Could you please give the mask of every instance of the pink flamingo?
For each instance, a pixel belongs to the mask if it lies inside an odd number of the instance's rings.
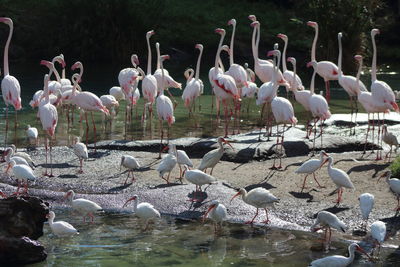
[[[371,75],[371,91],[372,97],[374,101],[374,105],[378,110],[378,146],[380,141],[382,147],[382,138],[380,137],[381,131],[380,126],[384,124],[384,116],[382,122],[380,122],[379,117],[379,112],[384,112],[387,110],[394,110],[399,113],[399,108],[396,102],[394,94],[390,86],[386,82],[377,80],[377,52],[375,40],[375,36],[381,32],[377,29],[371,29],[371,36],[373,47],[373,55]],[[381,150],[377,151],[377,155],[376,160],[381,160],[382,158],[381,154]]]
[[[9,64],[8,57],[9,47],[11,40],[13,32],[13,22],[10,18],[4,17],[0,17],[0,22],[4,23],[8,25],[10,29],[7,41],[4,50],[4,77],[1,83],[2,94],[6,107],[6,119],[5,136],[4,147],[7,143],[8,123],[8,106],[11,105],[15,108],[15,120],[14,124],[15,136],[16,138],[17,122],[17,111],[22,108],[21,104],[20,91],[21,91],[19,81],[13,76],[9,75]]]
[[[272,80],[274,85],[275,95],[271,102],[271,108],[276,122],[277,134],[277,139],[276,146],[280,145],[280,149],[279,158],[280,163],[278,167],[275,166],[276,157],[275,156],[272,169],[278,169],[282,168],[281,159],[284,140],[284,135],[286,124],[296,125],[298,119],[294,115],[294,110],[292,105],[289,100],[285,98],[276,96],[279,85],[277,83],[276,79],[278,70],[279,70],[281,54],[279,50],[273,50],[268,52],[268,56],[274,56],[273,65],[276,70],[273,74]],[[279,128],[279,124],[284,124],[283,126],[282,135],[280,136]],[[277,66],[275,66],[276,57],[278,58],[278,62]],[[281,136],[281,142],[278,141]]]
[[[151,74],[151,63],[152,55],[151,57],[150,37],[156,33],[152,30],[146,33],[146,37],[148,50],[148,54],[147,71],[146,75],[143,79],[142,84],[142,92],[143,96],[147,101],[149,104],[150,102],[148,109],[149,109],[149,113],[150,119],[151,121],[152,115],[152,107],[154,102],[157,95],[157,81],[154,75]],[[146,100],[144,104],[143,115],[142,120],[144,120],[145,116],[146,108]]]
[[[196,44],[194,48],[199,49],[199,55],[197,61],[196,69],[195,73],[195,77],[196,78],[192,79],[193,75],[193,71],[187,78],[187,83],[182,95],[182,98],[184,101],[185,106],[189,109],[190,115],[192,112],[192,102],[194,103],[195,99],[200,96],[201,93],[204,87],[204,85],[201,79],[199,79],[201,58],[203,51],[203,45],[201,44]]]
[[[327,61],[321,61],[317,62],[316,59],[316,47],[318,36],[319,31],[317,22],[309,21],[308,20],[307,25],[315,29],[315,34],[314,39],[312,44],[311,57],[311,61],[316,61],[317,63],[317,73],[324,79],[326,87],[326,98],[329,103],[330,99],[330,85],[329,81],[332,80],[338,80],[338,76],[339,72],[338,68],[333,62]]]
[[[168,129],[167,134],[168,142],[169,144],[169,129],[171,125],[175,122],[174,112],[174,108],[171,99],[164,95],[164,89],[163,87],[156,101],[156,105],[158,116],[160,123],[160,144],[161,146],[160,153],[159,157],[161,158],[161,153],[163,146],[162,142],[163,140],[163,120],[167,121],[168,125]],[[163,61],[167,59],[169,59],[169,55],[162,55],[164,56],[160,56],[160,65],[162,72],[162,78],[164,78],[163,65]],[[164,79],[162,79],[162,85],[164,85]]]
[[[315,151],[315,139],[317,138],[316,134],[317,126],[317,122],[320,121],[320,127],[321,145],[322,147],[322,138],[323,130],[322,132],[323,123],[326,119],[330,119],[331,115],[327,101],[323,96],[314,93],[314,90],[315,76],[317,72],[318,64],[316,61],[312,61],[307,64],[307,68],[312,66],[314,70],[313,75],[311,80],[310,91],[311,95],[309,99],[309,107],[313,117],[314,117],[314,123],[313,127],[315,127],[314,130],[313,147],[313,151]]]
[[[47,135],[45,144],[46,152],[46,169],[44,175],[46,176],[53,177],[52,168],[52,140],[55,134],[55,129],[57,125],[58,119],[58,115],[56,107],[50,103],[49,94],[48,84],[49,80],[49,76],[47,73],[44,78],[44,85],[45,103],[39,106],[39,115],[42,126]],[[50,144],[50,168],[51,170],[49,175],[47,172],[47,168],[48,148],[48,144]],[[50,136],[50,141],[49,139]]]
[[[343,75],[342,70],[342,34],[341,31],[338,35],[339,52],[338,61],[338,81],[339,83],[348,94],[350,98],[351,116],[351,123],[352,121],[354,109],[355,107],[355,121],[354,125],[357,123],[357,119],[358,107],[356,98],[358,94],[357,92],[360,91],[367,91],[366,87],[365,86],[362,81],[358,80],[354,77],[349,75]],[[349,134],[355,134],[355,126],[354,128],[354,132]],[[350,125],[350,129],[351,129],[352,125]]]
[[[219,55],[221,51],[222,43],[226,33],[224,29],[219,28],[214,31],[221,35],[215,61],[214,72],[212,75],[213,86],[214,92],[217,98],[222,101],[224,106],[225,122],[225,137],[229,136],[228,135],[228,101],[233,98],[234,99],[240,101],[240,96],[234,79],[229,75],[227,75],[218,71],[218,61]]]
[[[72,77],[73,81],[73,87],[72,91],[71,102],[85,111],[86,129],[86,145],[88,142],[88,132],[89,128],[87,116],[87,112],[91,111],[91,116],[93,125],[94,137],[94,141],[95,153],[96,151],[96,129],[95,122],[93,116],[93,111],[98,111],[103,113],[108,116],[109,115],[109,111],[102,103],[98,96],[90,92],[84,91],[80,92],[76,90],[76,88],[81,78],[79,74],[75,73]]]

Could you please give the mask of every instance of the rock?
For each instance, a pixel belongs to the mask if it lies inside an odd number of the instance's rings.
[[[18,264],[24,264],[36,262],[44,260],[47,256],[44,250],[44,248],[36,239],[43,235],[43,225],[46,220],[47,222],[46,215],[49,211],[49,204],[36,197],[23,196],[25,197],[11,197],[0,200],[0,262],[4,262]]]

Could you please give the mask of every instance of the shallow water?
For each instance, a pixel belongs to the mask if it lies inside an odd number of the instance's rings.
[[[225,223],[223,231],[216,235],[210,221],[205,224],[176,220],[170,217],[164,217],[151,226],[149,231],[143,231],[141,222],[131,214],[108,214],[96,217],[94,224],[84,224],[80,216],[70,216],[69,211],[57,211],[56,220],[65,220],[71,223],[80,231],[80,235],[69,238],[58,238],[52,234],[46,223],[44,236],[39,239],[47,249],[48,257],[45,262],[29,265],[33,267],[46,266],[190,266],[307,266],[312,260],[334,254],[346,254],[347,244],[343,242],[333,242],[333,248],[330,252],[314,251],[310,248],[318,245],[319,234],[313,234],[305,232],[270,229],[266,227],[251,227],[247,225]],[[382,248],[381,255],[382,263],[386,266],[393,265],[399,260],[399,255],[393,257],[394,249]],[[356,257],[353,266],[374,266],[363,257]]]

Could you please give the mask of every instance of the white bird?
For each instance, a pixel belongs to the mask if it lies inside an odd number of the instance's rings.
[[[224,149],[223,144],[227,144],[233,149],[232,145],[230,145],[228,141],[226,141],[223,137],[219,137],[217,140],[219,147],[219,148],[210,151],[204,155],[198,169],[205,172],[206,173],[207,168],[211,168],[211,170],[210,174],[212,175],[213,170],[216,165],[220,160],[224,153]]]
[[[349,265],[354,261],[355,253],[356,250],[366,255],[369,257],[367,253],[357,244],[353,243],[348,246],[349,257],[347,257],[340,255],[335,255],[326,257],[312,261],[309,266],[312,267],[344,267]]]
[[[320,167],[324,160],[324,156],[328,157],[329,156],[325,151],[321,150],[319,154],[320,155],[320,159],[311,159],[303,163],[295,172],[296,173],[302,174],[306,174],[305,178],[304,179],[301,192],[303,192],[304,188],[305,188],[305,184],[307,177],[311,174],[313,174],[314,179],[320,188],[324,187],[322,186],[321,186],[316,178],[315,173]]]
[[[382,141],[386,143],[386,144],[390,146],[390,151],[385,155],[385,159],[388,158],[390,162],[392,150],[394,145],[395,147],[395,153],[397,153],[397,150],[399,146],[399,144],[396,136],[392,133],[387,131],[387,126],[385,123],[382,128]]]
[[[400,180],[396,178],[391,178],[392,173],[390,170],[382,174],[378,180],[378,181],[383,177],[387,178],[386,179],[387,184],[388,183],[391,190],[396,194],[397,198],[397,206],[395,210],[398,211],[400,210]]]
[[[246,224],[253,224],[253,223],[255,219],[258,215],[258,210],[261,208],[265,210],[266,216],[266,220],[262,223],[268,224],[270,221],[268,217],[268,213],[267,208],[269,206],[273,206],[274,202],[279,202],[279,199],[273,195],[270,191],[265,189],[261,187],[258,187],[253,189],[248,192],[243,188],[239,189],[239,192],[232,197],[231,201],[236,197],[240,195],[242,196],[242,200],[246,203],[257,208],[256,213],[254,217],[253,217],[251,221],[246,222]]]
[[[365,223],[364,226],[364,228],[366,228],[369,215],[373,208],[374,204],[374,195],[373,195],[369,193],[364,193],[360,195],[358,199],[360,203],[360,206],[362,217]]]
[[[210,204],[208,209],[205,213],[203,217],[203,221],[208,217],[214,221],[215,232],[217,232],[218,227],[218,223],[220,227],[221,230],[223,221],[225,221],[227,217],[227,210],[225,206],[218,201],[216,200],[212,200]]]
[[[191,168],[193,168],[193,163],[190,159],[186,152],[183,150],[177,150],[175,144],[169,143],[169,145],[164,148],[164,150],[167,149],[169,154],[176,155],[177,159],[177,162],[180,169],[180,178],[182,178],[182,170],[181,165],[186,165]]]
[[[186,180],[190,182],[191,183],[196,185],[196,189],[193,198],[190,200],[194,202],[199,201],[196,197],[198,191],[202,192],[201,191],[201,186],[207,184],[213,184],[217,183],[217,179],[216,178],[212,176],[207,174],[200,170],[189,170],[187,166],[185,164],[184,166],[185,170],[184,170],[183,174]]]
[[[126,206],[129,202],[133,200],[134,202],[134,211],[136,215],[137,216],[141,219],[145,221],[145,227],[144,231],[148,229],[148,225],[150,220],[153,220],[161,217],[160,213],[157,209],[156,210],[152,204],[145,202],[138,204],[138,197],[139,196],[135,195],[134,196],[127,200],[123,206],[122,207],[122,208]]]
[[[343,232],[345,232],[347,227],[346,226],[344,222],[339,219],[336,215],[330,212],[326,211],[319,211],[317,215],[316,221],[314,223],[311,227],[311,232],[315,232],[321,229],[324,229],[325,234],[324,235],[325,239],[324,240],[328,245],[329,246],[330,245],[331,237],[331,228],[333,228]],[[321,227],[317,227],[318,223]],[[329,229],[329,236],[327,233]]]
[[[329,162],[327,167],[329,176],[336,185],[338,190],[338,199],[336,200],[337,206],[341,201],[344,188],[355,189],[353,184],[350,179],[350,178],[346,172],[337,168],[332,168],[333,160],[333,158],[329,156],[324,162],[321,166],[327,162]]]
[[[156,42],[157,62],[156,69],[154,73],[155,74],[153,74],[157,81],[158,90],[158,94],[160,94],[162,89],[163,91],[166,87],[167,89],[172,87],[173,88],[182,89],[182,85],[176,81],[170,75],[167,69],[163,68],[162,63],[160,59],[160,49]],[[172,98],[172,95],[168,92]],[[163,75],[162,71],[163,72],[165,73]]]
[[[25,159],[25,160],[32,169],[35,169],[36,165],[32,158],[31,159],[30,155],[24,152],[17,152],[16,146],[13,144],[11,144],[10,147],[13,150],[8,152],[10,152],[12,157],[19,157]],[[18,164],[19,164],[17,160],[16,162]],[[22,164],[24,164],[23,162]],[[6,150],[7,152],[7,149]]]
[[[50,211],[47,216],[48,220],[48,222],[52,231],[55,235],[60,237],[71,236],[79,233],[72,225],[67,222],[63,221],[60,221],[54,222],[55,214],[53,211]]]
[[[12,159],[16,164],[20,165],[24,165],[28,167],[30,167],[29,163],[23,158],[18,156],[14,156],[14,150],[10,147],[9,147],[5,150],[4,154],[5,156],[5,160],[7,163],[7,167],[5,171],[5,173],[8,173],[8,170],[12,167],[11,164]]]
[[[230,44],[229,48],[230,64],[229,70],[227,72],[229,75],[233,77],[236,83],[237,88],[242,88],[245,84],[247,81],[247,73],[245,69],[240,65],[236,63],[234,63],[234,40],[236,28],[236,19],[232,19],[228,21],[228,25],[232,25],[233,26]]]
[[[164,155],[157,169],[157,170],[159,173],[160,178],[164,179],[169,185],[169,180],[170,174],[173,169],[176,165],[177,163],[177,159],[175,155],[171,154],[166,154],[168,155]],[[164,178],[164,176],[167,172],[168,174],[167,178]]]
[[[86,146],[84,143],[80,142],[80,137],[75,137],[75,143],[73,146],[73,150],[75,154],[78,158],[80,162],[80,171],[79,169],[78,173],[83,173],[83,168],[82,170],[83,164],[83,160],[87,160],[88,158],[88,151]]]
[[[375,221],[371,226],[371,235],[374,240],[374,249],[378,244],[378,256],[379,256],[381,245],[385,240],[386,238],[386,225],[384,222],[380,221]]]
[[[18,189],[17,187],[16,196],[17,194],[18,196],[21,183],[21,180],[25,182],[25,187],[24,185],[25,190],[22,194],[26,194],[28,190],[28,181],[30,181],[35,182],[37,178],[34,174],[32,169],[28,166],[20,164],[17,164],[13,159],[11,160],[10,161],[10,165],[12,169],[14,176],[18,181]]]
[[[27,125],[26,128],[26,133],[30,143],[33,139],[36,146],[37,145],[38,137],[38,131],[36,127],[32,127],[29,125]]]
[[[122,87],[116,86],[114,86],[109,89],[109,94],[113,96],[114,96],[114,98],[118,101],[125,100],[125,96],[121,88]]]
[[[91,222],[95,221],[94,220],[94,213],[103,211],[102,207],[100,206],[96,203],[90,200],[85,199],[81,198],[75,199],[74,200],[75,194],[73,190],[70,190],[65,194],[64,199],[67,199],[69,203],[72,207],[72,209],[82,214],[83,214],[83,221],[86,222],[86,218],[88,215],[91,219]]]
[[[140,164],[136,158],[132,156],[128,155],[124,155],[121,157],[120,168],[120,172],[122,166],[128,169],[128,174],[126,179],[124,183],[125,186],[127,182],[127,181],[130,176],[131,173],[132,175],[132,184],[135,179],[135,175],[134,175],[133,171],[141,167]]]

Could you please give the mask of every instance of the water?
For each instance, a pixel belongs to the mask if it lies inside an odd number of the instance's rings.
[[[312,260],[334,254],[346,254],[347,244],[343,242],[333,242],[334,249],[328,253],[320,251],[313,251],[311,247],[318,246],[319,234],[313,234],[305,232],[270,229],[266,227],[251,227],[247,225],[225,223],[222,233],[215,235],[211,222],[205,223],[180,221],[170,217],[164,217],[159,221],[152,225],[148,231],[143,231],[141,222],[131,214],[109,214],[96,217],[94,224],[84,224],[80,216],[69,216],[69,212],[57,211],[56,220],[66,220],[72,224],[80,231],[80,235],[69,238],[58,238],[52,234],[48,225],[45,226],[44,236],[39,239],[46,248],[49,256],[45,262],[30,265],[31,267],[52,266],[307,266]],[[382,248],[381,257],[385,266],[394,265],[399,260],[399,256],[392,258],[394,248]],[[353,266],[374,266],[363,257],[357,257]]]

